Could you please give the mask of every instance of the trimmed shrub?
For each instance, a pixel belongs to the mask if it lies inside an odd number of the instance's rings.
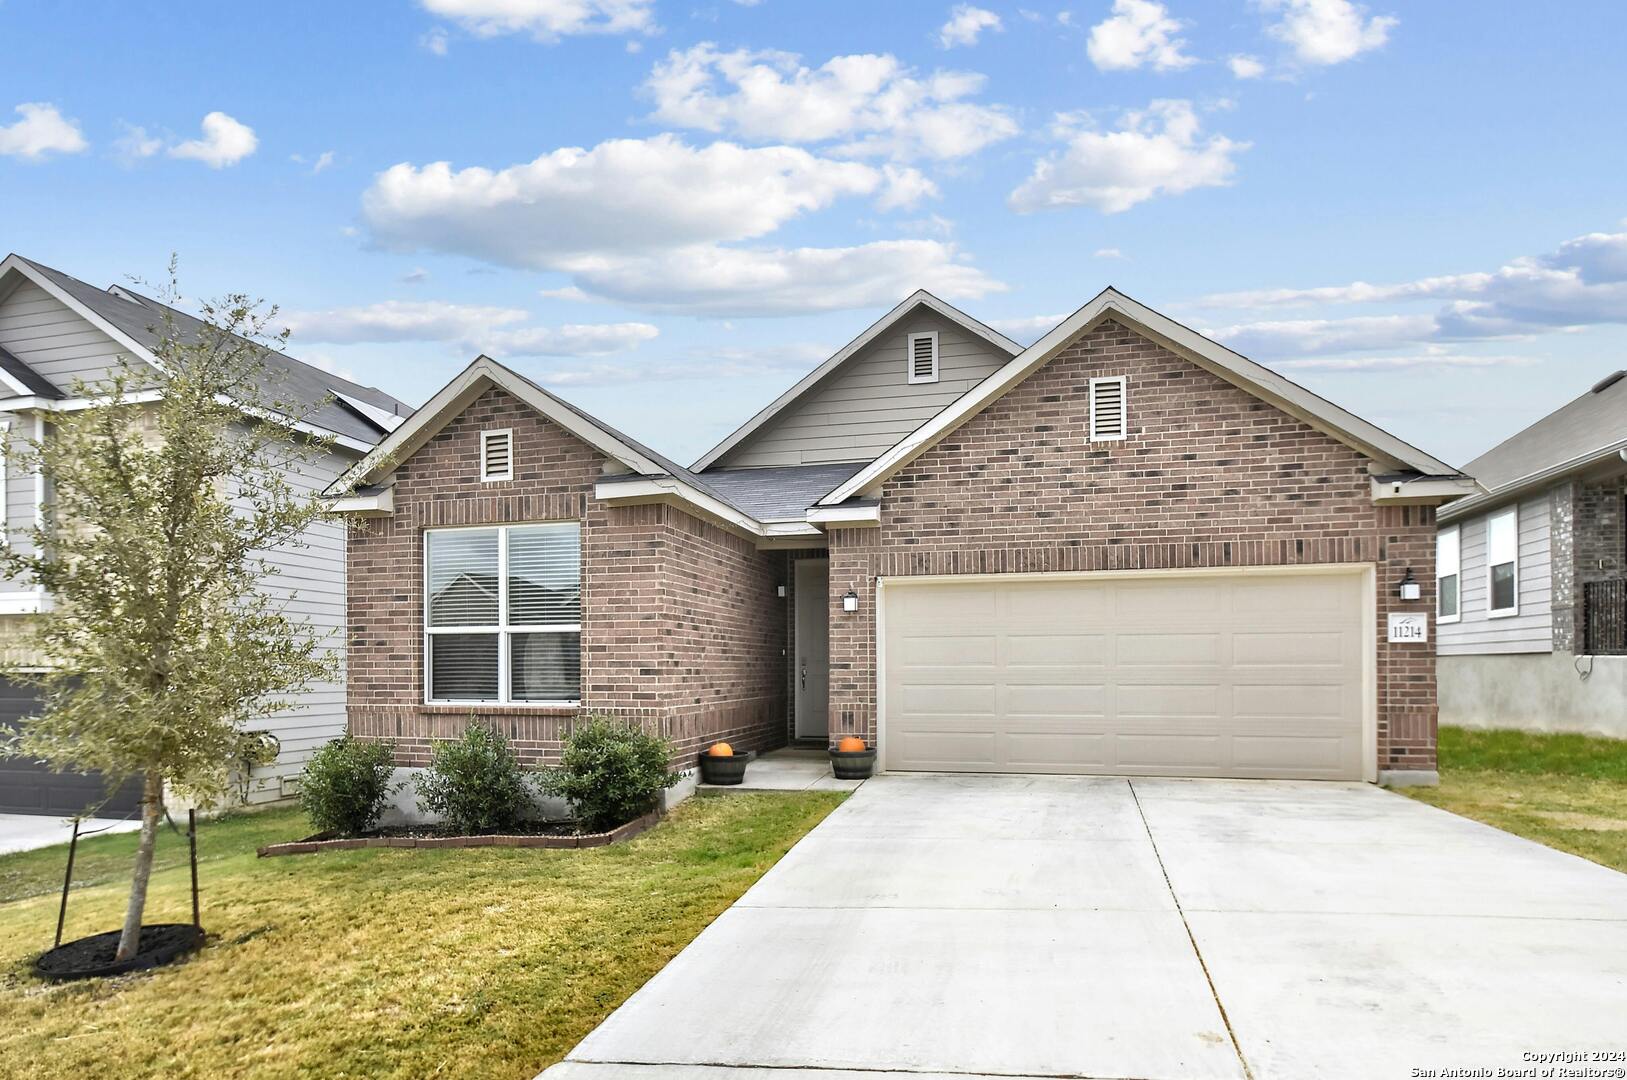
[[[541,782],[544,792],[569,800],[582,827],[592,831],[609,830],[653,809],[662,791],[674,785],[679,777],[668,769],[673,749],[667,740],[603,716],[591,716],[577,725],[566,741],[560,766],[544,772]]]
[[[392,794],[404,785],[399,782],[392,784],[394,743],[354,739],[347,734],[329,742],[314,753],[304,768],[299,794],[301,807],[317,830],[352,836],[371,830],[387,807]]]
[[[419,810],[440,814],[455,831],[473,834],[496,832],[515,827],[532,807],[528,777],[501,732],[471,720],[460,739],[435,743],[430,764],[416,779]]]

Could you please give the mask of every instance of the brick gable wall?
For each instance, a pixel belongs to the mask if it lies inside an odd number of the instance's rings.
[[[423,611],[423,531],[431,527],[575,520],[582,526],[582,712],[611,712],[674,740],[676,763],[691,765],[695,751],[721,737],[748,749],[766,749],[784,742],[784,617],[775,590],[783,572],[783,555],[757,551],[748,541],[667,505],[609,507],[592,497],[605,458],[513,396],[493,387],[397,467],[394,515],[358,521],[348,543],[348,706],[350,731],[358,736],[395,739],[400,764],[424,765],[433,739],[456,737],[472,715],[501,727],[527,762],[553,759],[579,710],[519,705],[425,705]],[[510,427],[514,433],[515,479],[485,484],[478,479],[479,431]]]
[[[1389,610],[1430,611],[1433,606],[1434,514],[1431,507],[1374,507],[1363,455],[1116,323],[1108,322],[1074,340],[1055,358],[883,485],[881,527],[831,532],[831,730],[876,738],[875,580],[882,576],[1352,563],[1375,563],[1377,588],[1379,768],[1434,769],[1436,720],[1433,647],[1384,643]],[[1088,442],[1088,378],[1127,374],[1131,438],[1121,442]],[[1425,588],[1422,600],[1402,605],[1393,589],[1409,566]],[[863,598],[858,613],[843,613],[836,599],[851,588]]]

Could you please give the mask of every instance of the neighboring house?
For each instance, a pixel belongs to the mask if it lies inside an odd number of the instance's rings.
[[[500,726],[528,761],[550,760],[578,715],[610,712],[670,737],[682,765],[716,738],[755,751],[854,733],[878,744],[882,769],[1426,780],[1435,774],[1434,644],[1387,640],[1391,613],[1425,620],[1433,602],[1435,505],[1477,490],[1453,468],[1110,288],[1026,349],[923,291],[910,297],[687,469],[487,358],[476,359],[347,477],[359,487],[340,509],[363,518],[349,544],[349,714],[354,735],[394,740],[401,765],[423,765],[434,739],[453,736],[472,719]],[[1426,583],[1418,599],[1397,598],[1407,575]]]
[[[1596,732],[1627,738],[1627,515],[1623,502],[1627,460],[1627,372],[1617,371],[1565,406],[1503,442],[1464,467],[1487,491],[1442,509],[1437,548],[1440,701],[1442,721],[1465,726]]]
[[[72,394],[75,379],[94,385],[115,371],[122,359],[155,375],[152,387],[131,395],[134,402],[155,400],[162,393],[152,348],[160,338],[166,311],[181,334],[197,333],[203,326],[196,319],[120,286],[102,289],[13,254],[0,263],[0,432],[36,438],[48,435],[53,414],[85,407],[87,401]],[[387,394],[345,380],[278,353],[266,353],[267,372],[277,380],[272,393],[314,409],[307,420],[313,434],[333,437],[333,448],[296,480],[301,488],[319,492],[378,443],[411,409]],[[343,648],[345,530],[339,522],[323,522],[304,535],[308,548],[271,551],[266,560],[281,572],[266,583],[278,596],[293,597],[289,612],[302,616],[332,648]],[[344,730],[344,687],[337,684],[314,687],[299,697],[299,708],[267,718],[266,728],[279,738],[282,752],[272,766],[253,770],[249,800],[269,801],[289,793],[311,750]],[[99,778],[51,771],[36,763],[0,758],[0,812],[73,813],[103,796]],[[4,506],[5,542],[29,544],[26,530],[43,518],[51,499],[43,478],[6,461],[0,469],[0,506]],[[16,638],[31,617],[48,607],[52,598],[19,583],[0,581],[0,644],[16,662]],[[0,730],[38,706],[32,689],[0,679]],[[107,803],[108,812],[132,810],[140,792],[128,784]]]

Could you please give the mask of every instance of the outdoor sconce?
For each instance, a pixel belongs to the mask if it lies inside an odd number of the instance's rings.
[[[783,584],[779,584],[776,588],[776,594],[778,598],[785,598],[787,595],[787,587]]]
[[[1421,586],[1413,577],[1412,570],[1409,566],[1404,576],[1397,586],[1397,594],[1400,599],[1406,601],[1415,601],[1421,598]]]
[[[844,612],[852,613],[858,611],[859,599],[857,595],[854,591],[850,590],[842,597],[842,607]]]

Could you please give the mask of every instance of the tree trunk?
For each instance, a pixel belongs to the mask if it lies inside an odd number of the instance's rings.
[[[122,962],[137,954],[149,881],[153,864],[157,833],[163,808],[163,779],[156,771],[149,771],[145,776],[141,806],[142,822],[126,915],[114,962]]]

